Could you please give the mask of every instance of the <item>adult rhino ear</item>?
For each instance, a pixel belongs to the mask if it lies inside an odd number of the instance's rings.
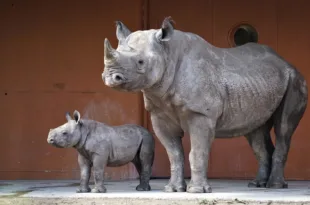
[[[76,109],[73,114],[74,119],[78,125],[79,121],[80,123],[80,114]]]
[[[119,41],[120,42],[121,42],[127,38],[131,33],[131,32],[121,21],[117,21],[115,22],[116,24],[116,34],[117,38]]]
[[[65,116],[66,116],[67,121],[73,120],[72,119],[69,112],[66,112]]]
[[[174,22],[172,18],[173,17],[166,17],[163,22],[162,25],[161,30],[160,28],[158,32],[157,30],[156,37],[158,41],[169,41],[171,38],[174,32],[174,28],[173,26]]]

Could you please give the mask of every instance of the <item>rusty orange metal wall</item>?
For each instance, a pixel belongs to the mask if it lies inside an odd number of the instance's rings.
[[[49,146],[46,141],[49,128],[56,127],[65,122],[65,111],[79,110],[83,116],[102,121],[112,125],[117,125],[125,123],[133,123],[142,124],[143,108],[140,94],[121,93],[105,87],[101,79],[101,73],[103,69],[103,44],[105,36],[112,40],[112,45],[116,46],[115,27],[114,20],[121,20],[133,30],[141,29],[142,23],[142,0],[128,1],[123,0],[105,1],[100,0],[86,1],[75,1],[71,0],[56,1],[48,0],[44,1],[36,0],[1,0],[0,5],[0,115],[0,179],[74,179],[79,177],[76,151],[72,149],[59,149]],[[135,178],[137,174],[133,166],[129,165],[119,168],[111,168],[107,170],[106,178],[118,179],[127,178]]]
[[[214,45],[221,47],[229,47],[228,36],[230,29],[240,22],[246,22],[254,26],[259,31],[259,42],[270,45],[285,58],[295,65],[308,80],[310,76],[308,69],[310,65],[310,13],[310,5],[308,1],[298,0],[293,3],[288,0],[279,1],[273,0],[252,1],[242,0],[231,1],[225,0],[199,0],[187,1],[159,0],[137,0],[133,1],[119,0],[112,1],[98,0],[80,2],[71,0],[58,1],[20,0],[2,0],[0,4],[0,120],[0,179],[70,179],[79,177],[76,153],[73,149],[57,149],[46,144],[46,139],[49,128],[57,126],[65,122],[64,112],[78,109],[84,116],[114,125],[129,123],[145,124],[151,130],[151,124],[143,107],[140,94],[121,93],[105,87],[100,76],[103,69],[103,40],[107,36],[116,47],[114,20],[121,20],[132,30],[144,28],[159,28],[164,17],[172,16],[176,22],[176,29],[197,33]],[[209,176],[215,178],[250,178],[255,176],[257,163],[252,152],[245,139],[241,138],[215,140],[210,159]],[[310,111],[308,109],[293,138],[285,175],[291,179],[310,179],[310,169],[308,145],[310,144],[307,132],[307,123]],[[169,163],[166,151],[156,139],[156,154],[153,172],[153,176],[170,176]],[[119,168],[108,168],[106,178],[111,179],[134,178],[138,175],[133,166],[129,165]],[[185,174],[190,177],[188,158],[190,148],[189,135],[182,138],[186,153]],[[148,10],[142,7],[148,2]],[[143,12],[148,17],[143,19]]]
[[[196,33],[200,35],[215,46],[222,47],[229,47],[229,32],[236,25],[242,22],[247,22],[256,28],[259,34],[259,43],[267,44],[277,51],[285,58],[297,67],[309,83],[310,73],[309,69],[310,65],[310,40],[309,36],[310,28],[310,2],[302,0],[293,1],[285,0],[281,1],[273,0],[263,0],[259,1],[239,0],[232,1],[226,0],[206,0],[178,1],[177,5],[174,1],[170,0],[150,0],[149,7],[149,28],[159,28],[164,17],[171,15],[176,22],[176,28],[185,31]],[[251,178],[256,175],[257,163],[253,153],[245,138],[241,137],[232,139],[218,139],[214,142],[209,163],[209,177],[214,178]],[[309,151],[310,139],[308,134],[307,123],[309,121],[310,111],[308,108],[306,113],[295,133],[293,137],[285,174],[290,179],[310,179],[310,155]],[[153,175],[156,176],[170,176],[169,163],[166,152],[157,139],[157,144]],[[188,160],[188,156],[190,149],[189,137],[186,134],[182,141],[185,148],[185,170],[186,176],[190,176],[190,172]],[[149,129],[152,129],[151,123],[148,123]]]

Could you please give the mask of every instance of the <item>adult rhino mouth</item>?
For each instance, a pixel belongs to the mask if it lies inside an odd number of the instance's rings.
[[[120,73],[114,73],[114,74],[103,76],[103,80],[105,84],[106,85],[110,87],[116,87],[121,85],[127,82],[126,81],[126,80],[124,76]]]
[[[115,82],[108,77],[107,76],[104,80],[105,85],[114,89],[119,90],[117,91],[132,92],[139,92],[141,89],[132,84],[132,82],[131,81],[127,81],[127,80],[123,82]]]
[[[122,73],[117,73],[119,72],[111,74],[105,73],[102,74],[102,79],[105,85],[109,87],[113,88],[120,91],[131,92],[138,92],[141,90],[135,81],[130,80],[125,77]]]

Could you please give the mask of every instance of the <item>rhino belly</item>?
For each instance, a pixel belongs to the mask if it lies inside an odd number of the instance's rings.
[[[132,161],[135,157],[138,151],[138,147],[136,146],[132,147],[129,147],[117,148],[112,151],[114,153],[110,155],[109,159],[108,166],[113,167],[121,166],[126,164]]]
[[[124,137],[120,137],[118,140],[114,139],[112,145],[112,150],[111,148],[108,164],[108,166],[113,167],[121,166],[126,164],[132,161],[136,156],[139,150],[140,144],[141,144],[141,140],[137,140],[137,136],[134,138],[130,136],[126,136]]]
[[[287,83],[285,83],[285,79],[280,75],[274,75],[273,78],[264,78],[260,75],[244,77],[243,78],[239,76],[234,78],[233,77],[226,81],[226,95],[222,117],[218,120],[216,132],[216,137],[220,138],[223,137],[232,137],[245,135],[250,132],[266,123],[275,111],[283,98],[286,89]]]

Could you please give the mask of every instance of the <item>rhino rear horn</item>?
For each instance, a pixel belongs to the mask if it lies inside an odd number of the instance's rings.
[[[105,37],[104,46],[104,59],[107,60],[114,60],[115,56],[114,55],[115,51],[112,47],[108,39],[106,38]]]
[[[117,39],[120,40],[118,41],[122,43],[131,33],[131,32],[121,21],[117,21],[115,22],[116,24],[116,33]]]

